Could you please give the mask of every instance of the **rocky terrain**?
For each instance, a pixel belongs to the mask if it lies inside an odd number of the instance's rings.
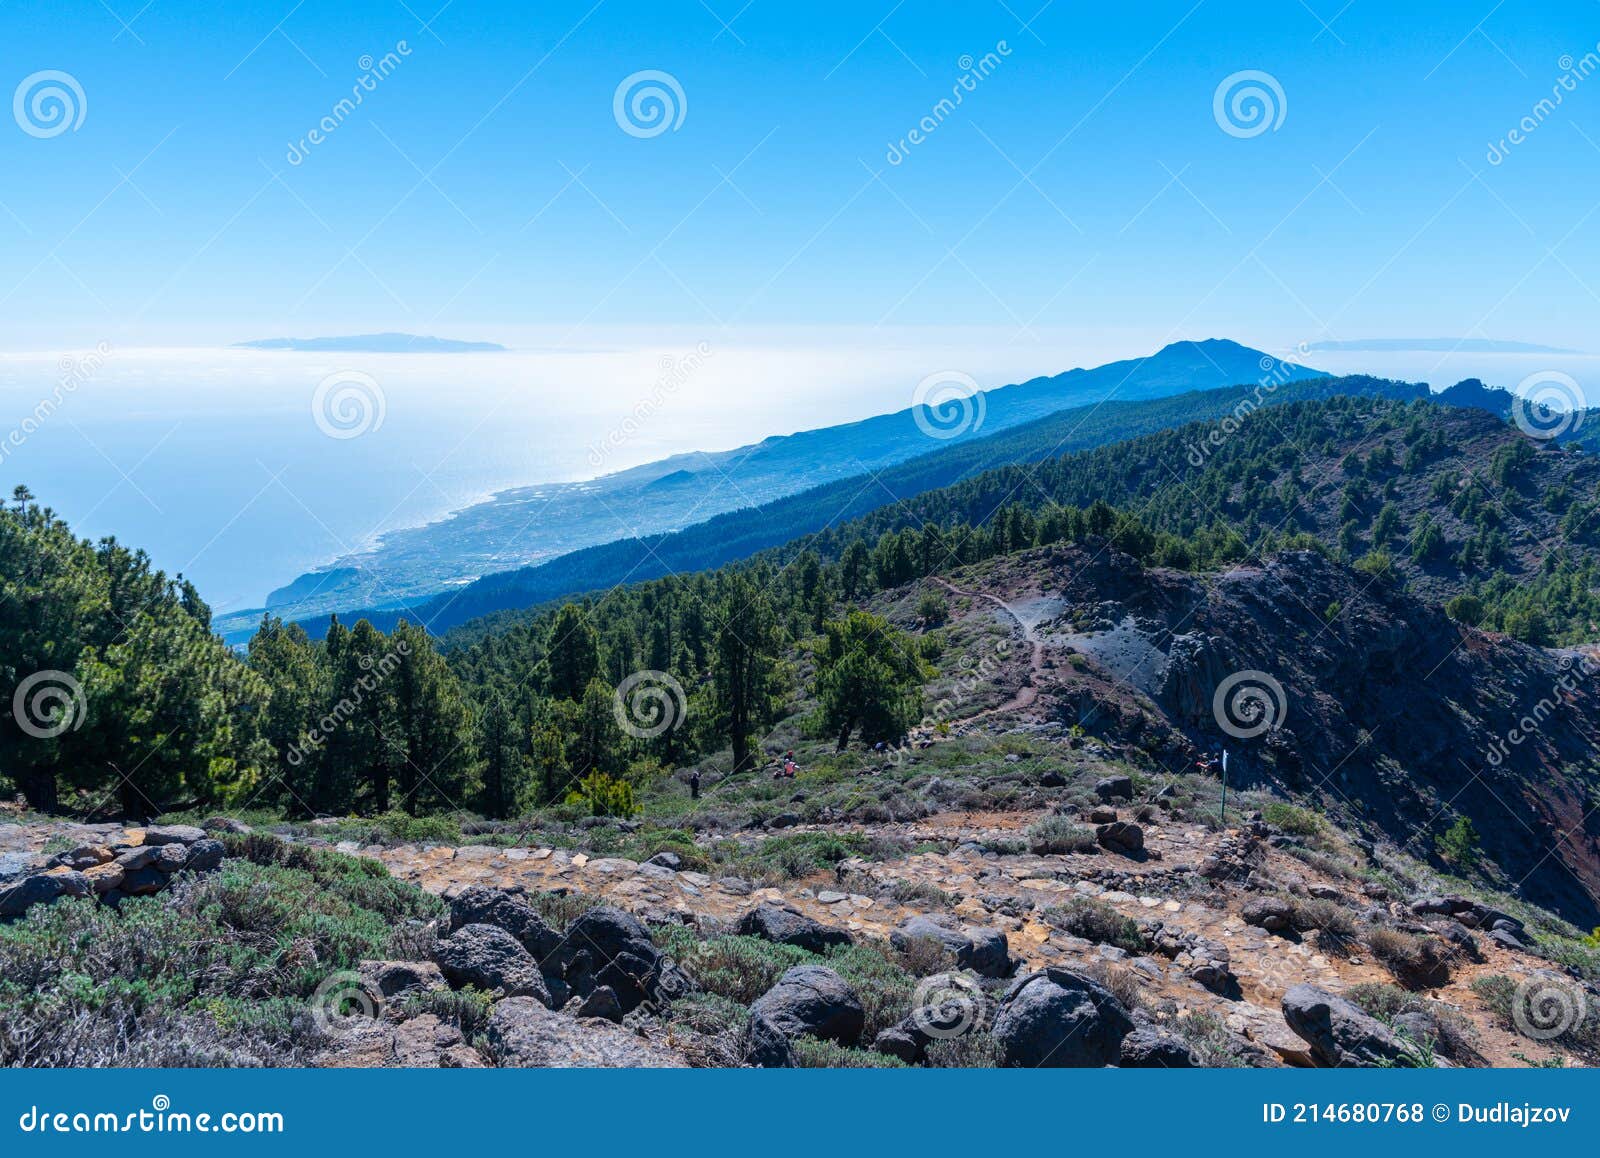
[[[1383,582],[1302,551],[1207,577],[1144,567],[1099,542],[1009,555],[878,596],[877,609],[913,630],[919,597],[934,589],[952,603],[925,719],[903,747],[843,749],[779,729],[767,751],[799,750],[795,779],[706,768],[702,793],[671,777],[632,819],[564,813],[514,822],[174,816],[152,825],[78,824],[9,809],[0,822],[0,1059],[10,1064],[188,1064],[360,1066],[1578,1066],[1600,1061],[1600,949],[1591,935],[1599,864],[1589,817],[1596,715],[1586,653],[1547,651],[1459,625]],[[1230,756],[1227,787],[1196,756],[1221,746]],[[1236,672],[1252,680],[1244,696],[1224,694]]]

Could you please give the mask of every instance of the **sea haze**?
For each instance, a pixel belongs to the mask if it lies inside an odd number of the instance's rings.
[[[109,349],[96,367],[82,360],[83,378],[30,433],[22,421],[55,394],[65,361],[61,353],[0,355],[0,483],[25,483],[87,537],[110,535],[148,550],[161,568],[191,577],[219,614],[262,605],[268,592],[325,563],[371,546],[383,533],[435,521],[511,487],[576,481],[692,450],[732,448],[764,438],[904,409],[923,375],[951,368],[969,374],[985,389],[1152,350],[1123,337],[1014,344],[959,331],[936,340],[899,334],[830,340],[804,333],[727,349],[686,338],[672,345],[446,354],[310,353],[233,349]],[[1600,358],[1572,355],[1419,351],[1328,351],[1315,355],[1318,366],[1337,373],[1368,372],[1444,386],[1469,376],[1512,389],[1530,373],[1556,368],[1597,386]],[[316,423],[312,400],[325,376],[352,371],[370,376],[383,395],[382,424],[352,439],[331,437]],[[648,420],[629,421],[639,402],[659,403]],[[670,390],[661,383],[692,361]],[[22,431],[21,445],[6,445],[8,435]]]
[[[905,408],[918,378],[934,370],[975,365],[974,350],[852,344],[828,350],[787,343],[735,348],[687,339],[676,345],[446,354],[309,353],[236,349],[117,349],[0,355],[0,480],[7,490],[23,482],[86,537],[113,536],[148,550],[160,567],[192,578],[218,613],[261,605],[268,591],[321,564],[367,546],[385,532],[430,522],[512,486],[579,480],[693,449],[724,449],[783,433]],[[375,380],[382,397],[382,423],[355,438],[331,438],[316,422],[312,402],[323,378],[352,371]],[[972,373],[983,386],[1000,385],[1056,365],[1032,350],[999,347]],[[671,390],[661,386],[669,371],[697,354],[704,349]],[[71,362],[80,366],[81,381],[66,391],[56,385]],[[640,402],[658,400],[653,418],[629,422]],[[42,399],[54,403],[53,413],[32,423]]]

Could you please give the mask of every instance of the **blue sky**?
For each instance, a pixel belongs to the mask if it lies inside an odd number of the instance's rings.
[[[1535,110],[1600,45],[1600,4],[1163,1],[1111,6],[988,0],[781,4],[773,0],[586,0],[532,4],[458,0],[289,1],[10,0],[0,11],[4,91],[43,69],[69,73],[84,93],[81,125],[47,137],[0,118],[0,349],[112,340],[123,345],[191,345],[264,336],[392,329],[514,340],[534,326],[576,342],[597,327],[988,327],[1026,339],[1059,328],[1116,332],[1131,353],[1175,337],[1232,336],[1270,346],[1332,338],[1475,336],[1590,348],[1600,301],[1600,73],[1573,81],[1557,108]],[[612,110],[619,82],[642,69],[670,73],[686,98],[680,126],[649,138],[622,131]],[[1282,124],[1252,137],[1228,134],[1213,116],[1217,85],[1242,69],[1269,73],[1283,93]],[[398,63],[298,164],[287,156],[386,52]],[[898,164],[886,156],[988,52],[996,63]],[[1485,154],[1528,117],[1536,126],[1492,164]]]

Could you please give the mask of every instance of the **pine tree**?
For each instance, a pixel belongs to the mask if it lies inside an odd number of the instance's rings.
[[[571,603],[562,606],[549,627],[547,649],[542,669],[542,683],[547,694],[554,698],[576,701],[582,697],[589,683],[599,674],[600,666],[598,637],[585,610]]]
[[[752,762],[751,740],[756,729],[767,726],[772,716],[771,680],[778,646],[775,618],[760,580],[741,573],[731,577],[712,617],[716,625],[714,672],[722,731],[732,747],[734,773],[748,769]]]

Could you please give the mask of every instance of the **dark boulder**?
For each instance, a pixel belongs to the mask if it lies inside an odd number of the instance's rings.
[[[525,901],[502,890],[479,885],[470,885],[449,901],[451,932],[472,924],[492,925],[505,931],[515,939],[539,962],[554,952],[562,937],[546,923],[535,909]]]
[[[621,1023],[624,1014],[616,995],[608,986],[600,986],[591,991],[581,1002],[575,1012],[576,1016],[582,1018],[599,1018],[615,1023]]]
[[[1142,1025],[1122,1040],[1119,1064],[1125,1068],[1195,1068],[1199,1066],[1199,1060],[1187,1042],[1176,1034],[1153,1025]]]
[[[562,968],[575,992],[587,993],[573,973],[580,971],[595,984],[611,987],[626,1013],[648,1001],[660,1005],[693,991],[693,982],[655,946],[644,927],[635,917],[618,909],[602,906],[584,912],[570,924],[553,958]],[[589,954],[589,970],[581,970],[583,952]]]
[[[872,1044],[872,1051],[895,1058],[907,1064],[917,1064],[926,1057],[926,1039],[899,1025],[880,1030]]]
[[[1290,1028],[1311,1046],[1312,1057],[1317,1065],[1330,1068],[1372,1067],[1397,1065],[1414,1066],[1417,1062],[1414,1048],[1397,1036],[1386,1026],[1345,999],[1302,983],[1291,988],[1282,999],[1283,1016]]]
[[[791,1045],[786,1035],[763,1016],[752,1014],[741,1036],[740,1055],[746,1065],[761,1068],[792,1068],[795,1064]]]
[[[904,951],[915,940],[935,940],[954,956],[957,966],[987,977],[1000,978],[1011,976],[1015,969],[1015,963],[1009,953],[1009,944],[1004,934],[997,931],[971,927],[961,928],[952,918],[917,915],[907,919],[890,934],[891,945]]]
[[[188,857],[183,867],[193,871],[211,871],[221,866],[226,850],[222,842],[212,838],[204,838],[188,846]]]
[[[751,1013],[765,1019],[787,1037],[803,1034],[835,1041],[845,1045],[854,1045],[859,1039],[865,1024],[865,1010],[859,998],[835,971],[819,965],[803,965],[789,969],[779,981],[752,1005]]]
[[[1133,782],[1130,776],[1124,775],[1101,778],[1095,785],[1096,795],[1104,802],[1108,803],[1116,799],[1133,800]]]
[[[805,915],[791,906],[764,903],[744,914],[737,925],[737,932],[742,935],[758,937],[768,941],[795,946],[820,955],[832,947],[853,944],[853,939],[848,931],[827,926]]]
[[[1284,932],[1291,928],[1295,912],[1294,905],[1286,899],[1271,896],[1254,898],[1243,906],[1240,915],[1244,923],[1261,928],[1269,932]]]
[[[1030,1068],[1049,1067],[1099,1067],[1118,1063],[1123,1039],[1136,1027],[1122,1003],[1098,982],[1066,969],[1049,967],[1014,981],[1001,1001],[992,1029],[1006,1065]]]
[[[32,905],[51,902],[62,894],[62,873],[47,873],[34,875],[0,886],[0,918],[12,918],[20,916]]]
[[[434,951],[435,958],[445,978],[456,988],[468,986],[481,990],[500,993],[507,997],[533,997],[548,1006],[552,1003],[550,993],[534,959],[516,939],[500,927],[483,924],[471,924],[458,929],[447,938],[436,943]]]
[[[1144,850],[1144,830],[1136,823],[1124,821],[1115,821],[1110,823],[1098,825],[1095,831],[1097,843],[1110,851],[1136,855]]]

